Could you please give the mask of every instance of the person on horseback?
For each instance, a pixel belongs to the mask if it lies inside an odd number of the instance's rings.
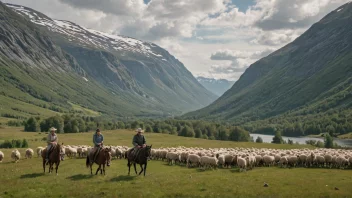
[[[56,146],[57,142],[58,142],[58,138],[55,132],[57,131],[57,129],[53,127],[50,128],[50,133],[48,134],[47,141],[47,146],[46,159],[46,163],[48,163],[49,159],[49,152],[52,147]]]
[[[101,133],[100,129],[96,129],[96,131],[94,135],[93,136],[93,140],[94,146],[91,152],[92,153],[93,153],[92,157],[94,158],[90,159],[90,163],[94,164],[94,159],[97,153],[99,153],[101,148],[102,148],[104,139],[104,137]]]
[[[132,150],[131,151],[131,155],[133,155],[137,153],[140,148],[142,148],[146,147],[146,140],[143,134],[142,136],[143,131],[144,132],[141,128],[139,128],[135,131],[137,132],[136,136],[135,134],[132,141],[133,146],[134,146]]]

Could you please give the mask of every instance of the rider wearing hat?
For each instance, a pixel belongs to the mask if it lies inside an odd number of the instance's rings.
[[[144,135],[141,134],[145,132],[140,128],[139,128],[135,131],[137,132],[136,136],[135,134],[132,141],[133,146],[134,146],[132,150],[131,151],[131,155],[134,155],[134,153],[137,153],[140,148],[142,148],[146,147],[146,140],[144,136]]]
[[[58,138],[55,132],[57,131],[57,129],[53,127],[51,127],[50,130],[50,132],[47,137],[47,143],[46,158],[46,162],[50,161],[49,160],[49,152],[51,148],[57,144],[58,140]]]

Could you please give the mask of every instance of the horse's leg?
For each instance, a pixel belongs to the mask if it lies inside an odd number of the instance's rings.
[[[129,169],[128,171],[128,175],[130,175],[130,169],[131,165],[129,160],[128,159],[128,164],[127,165]]]
[[[142,173],[144,169],[143,170],[143,166],[144,165],[140,164],[141,172],[140,170],[139,175],[141,175],[141,173]]]
[[[97,167],[96,176],[98,172],[101,168],[101,164],[100,163],[98,169]]]
[[[144,166],[144,177],[146,175],[147,163],[147,161]]]
[[[49,173],[51,173],[52,167],[52,163],[50,161],[49,166]]]
[[[45,165],[46,167],[45,163],[45,159],[43,159],[43,164],[44,174],[45,172]]]
[[[135,172],[137,175],[136,164],[136,163],[133,163]]]
[[[105,176],[105,162],[103,165],[103,170]]]
[[[56,165],[56,175],[58,175],[58,172],[59,162],[55,163]]]
[[[92,164],[88,165],[90,166],[91,174],[92,175],[93,175],[92,170]]]

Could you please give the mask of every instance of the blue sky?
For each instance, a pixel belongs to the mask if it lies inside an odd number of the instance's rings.
[[[250,6],[255,4],[255,0],[232,0],[232,3],[238,7],[240,11],[245,12],[249,6]]]

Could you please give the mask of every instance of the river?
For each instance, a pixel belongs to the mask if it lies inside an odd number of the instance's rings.
[[[288,141],[288,139],[293,140],[294,143],[298,142],[300,144],[306,144],[306,141],[309,140],[313,140],[325,142],[323,138],[304,137],[288,137],[282,136],[282,138],[286,141]],[[345,147],[352,147],[352,139],[342,139],[334,138],[334,144],[335,142],[339,145]],[[250,136],[253,137],[254,141],[256,140],[259,135],[263,140],[263,142],[270,143],[273,139],[273,137],[275,136],[271,135],[255,134],[251,133]]]

